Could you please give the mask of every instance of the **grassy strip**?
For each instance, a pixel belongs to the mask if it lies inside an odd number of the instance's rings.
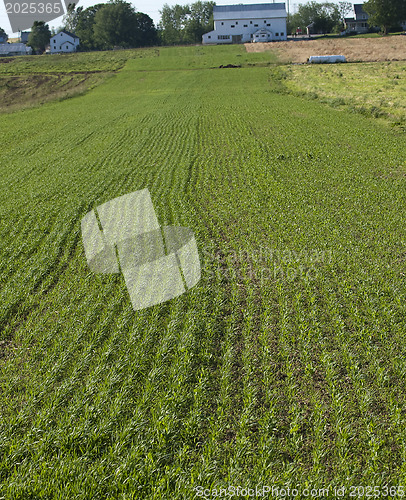
[[[383,118],[382,122],[405,129],[406,125],[406,62],[377,62],[375,63],[351,63],[335,65],[293,65],[275,68],[271,69],[272,83],[275,90],[288,92],[298,96],[314,99],[333,107],[375,118]]]
[[[106,71],[110,72],[119,70],[124,66],[127,60],[139,57],[145,57],[147,53],[149,58],[154,56],[154,49],[128,49],[130,50],[112,51],[88,52],[69,54],[61,54],[49,55],[49,54],[30,56],[10,57],[0,59],[0,75],[15,75],[19,76],[28,74],[45,73],[65,73],[81,71]]]

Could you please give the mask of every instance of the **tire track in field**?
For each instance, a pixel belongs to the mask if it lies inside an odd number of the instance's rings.
[[[252,458],[263,436],[263,426],[267,424],[262,419],[263,410],[270,407],[265,394],[265,386],[263,382],[264,368],[264,361],[269,341],[267,334],[267,327],[263,325],[264,301],[260,288],[249,271],[243,271],[241,262],[227,263],[225,259],[223,272],[230,274],[235,270],[241,274],[240,278],[227,280],[227,296],[231,296],[232,320],[224,308],[221,314],[227,318],[228,328],[226,336],[218,350],[221,354],[222,361],[218,363],[220,374],[222,398],[217,407],[218,419],[217,423],[222,430],[222,435],[215,434],[218,430],[214,421],[211,433],[211,439],[221,439],[226,449],[228,441],[244,450]],[[199,196],[194,187],[203,184],[209,174],[198,162],[210,148],[202,140],[203,135],[197,131],[198,147],[200,154],[189,166],[187,179],[183,189],[192,200]],[[210,222],[210,207],[215,203],[210,199],[192,203],[198,219],[204,221],[207,230],[210,226],[217,228],[214,232],[209,229],[210,240],[222,242],[220,247],[232,246],[233,237],[218,229],[216,222]],[[228,171],[228,185],[234,185],[239,172],[236,167]],[[204,120],[200,118],[198,128],[204,126]],[[218,145],[213,142],[212,149],[219,151]],[[234,122],[231,114],[229,124],[230,128]],[[280,362],[278,372],[282,371]],[[241,177],[240,182],[246,181]],[[224,289],[224,282],[220,286]],[[227,129],[227,123],[223,126]],[[230,145],[230,151],[234,148]],[[248,262],[248,268],[252,264]]]
[[[42,271],[38,277],[32,276],[35,280],[29,285],[29,289],[24,292],[22,297],[8,303],[3,313],[0,325],[5,325],[13,322],[13,318],[17,315],[22,316],[23,320],[19,322],[19,329],[23,326],[24,322],[40,307],[40,298],[49,293],[54,289],[67,269],[68,269],[73,258],[81,241],[81,236],[80,229],[75,232],[74,230],[84,215],[96,205],[94,200],[98,200],[105,192],[106,188],[113,186],[117,189],[117,178],[112,178],[108,184],[104,183],[100,186],[95,185],[92,194],[89,193],[86,200],[79,203],[70,218],[68,226],[64,220],[64,230],[54,243],[58,249],[55,255]],[[54,230],[43,236],[32,245],[29,251],[31,259],[35,257],[49,240],[49,233],[55,233],[56,226],[58,219],[54,218],[51,226]],[[21,266],[16,266],[11,274],[8,275],[7,281],[13,284],[13,277],[18,277],[21,273]],[[27,218],[26,227],[31,219]],[[27,303],[27,296],[32,298]],[[41,288],[41,295],[37,294]],[[32,269],[35,273],[36,268]]]
[[[212,402],[210,412],[217,415],[222,422],[220,426],[225,435],[235,434],[233,427],[236,415],[240,411],[241,396],[235,393],[230,396],[228,385],[233,376],[240,377],[236,374],[240,363],[232,361],[224,364],[224,355],[234,359],[236,354],[232,346],[236,343],[236,339],[233,330],[240,320],[236,319],[236,314],[232,312],[233,308],[237,310],[239,306],[239,299],[229,308],[229,313],[225,312],[223,303],[216,315],[215,323],[225,327],[218,327],[219,334],[211,340],[215,343],[211,346],[214,356],[212,363],[214,371],[209,375],[210,385],[214,387],[223,388],[221,399],[217,403]],[[195,143],[192,143],[194,154],[190,159],[183,178],[178,174],[178,179],[176,179],[177,171],[173,168],[171,180],[172,192],[171,199],[179,197],[182,192],[189,195],[189,198],[195,199],[193,191],[192,176],[194,171],[198,175],[200,165],[196,165],[202,152],[200,137],[200,119],[194,119]],[[203,221],[207,230],[211,225],[207,217],[207,211],[201,211],[200,202],[191,201],[191,204],[199,220]],[[211,419],[212,425],[211,434],[209,433],[208,441],[215,437],[212,433],[216,432],[217,419]],[[193,416],[202,410],[194,406],[190,418],[193,422]],[[226,290],[223,284],[216,287],[219,298],[223,296],[219,290]],[[180,135],[180,140],[191,141],[186,133]],[[216,240],[213,231],[209,228],[210,240]],[[191,134],[192,126],[183,128]],[[179,152],[179,157],[183,157],[184,149]],[[223,300],[228,301],[228,295],[227,291]],[[228,354],[224,352],[228,348]],[[214,384],[214,376],[217,381]],[[228,324],[231,318],[232,323]],[[224,347],[225,343],[229,347]]]
[[[63,273],[68,269],[71,259],[76,250],[78,241],[81,237],[78,231],[67,251],[63,252],[64,259],[60,252],[58,255],[59,260],[54,261],[55,266],[54,276],[51,281],[47,283],[46,288],[42,291],[47,294],[55,287]],[[47,383],[50,386],[55,387],[55,383],[60,384],[67,376],[69,379],[68,368],[74,360],[73,354],[79,349],[79,344],[74,344],[70,350],[65,347],[57,352],[63,352],[62,361],[58,361],[59,353],[55,362],[55,366],[59,366],[57,373],[50,378]],[[100,315],[104,310],[109,308],[109,302],[107,299],[105,308],[100,311],[95,312],[83,326],[85,330],[94,327],[92,326],[101,320]],[[38,407],[43,403],[45,395],[49,392],[43,391],[38,393],[39,389],[27,403],[29,407]],[[105,337],[108,338],[110,328],[116,320],[115,316],[107,315],[109,322],[101,325]],[[77,222],[78,218],[73,217],[69,228],[63,235],[63,239],[67,241],[71,233],[73,228]],[[115,294],[112,296],[117,296],[120,306],[123,299],[128,303],[128,298],[124,289],[124,294],[119,295]],[[86,207],[86,211],[92,207],[88,200],[81,205],[79,213]],[[100,338],[98,338],[98,345],[92,344],[92,352],[100,348]],[[37,285],[45,283],[45,276]],[[66,395],[63,395],[64,401],[66,402]],[[115,185],[115,179],[110,183]],[[94,299],[90,298],[91,302],[94,303]],[[67,261],[63,262],[67,255]],[[21,416],[22,420],[24,420],[24,415]],[[113,284],[114,290],[117,286]],[[48,275],[49,270],[47,270],[46,275]],[[57,334],[56,330],[53,334]]]

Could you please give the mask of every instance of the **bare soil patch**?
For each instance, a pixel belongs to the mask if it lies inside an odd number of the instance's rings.
[[[67,73],[41,74],[34,74],[19,76],[10,75],[0,76],[0,113],[5,112],[10,112],[29,107],[35,106],[49,101],[71,97],[79,94],[100,83],[108,74],[97,71],[91,71],[85,72],[75,71]]]
[[[264,43],[251,43],[245,44],[247,52],[252,52],[275,51],[281,61],[285,62],[302,63],[306,62],[309,57],[315,55],[324,55],[337,54],[344,55],[348,62],[356,62],[393,61],[406,60],[406,36],[390,36],[379,38],[326,38],[295,41]]]

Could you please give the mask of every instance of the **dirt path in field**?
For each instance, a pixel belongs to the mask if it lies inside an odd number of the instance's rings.
[[[363,61],[367,62],[378,61],[391,61],[406,60],[406,36],[398,35],[400,36],[394,36],[375,38],[328,38],[268,43],[251,43],[245,44],[247,52],[262,52],[267,50],[276,51],[280,59],[285,62],[305,63],[311,55],[324,55],[337,54],[344,55],[349,62],[354,62]]]

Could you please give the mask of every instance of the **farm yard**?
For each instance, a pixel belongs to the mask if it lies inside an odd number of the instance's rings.
[[[273,52],[247,53],[244,46],[181,47],[101,53],[94,60],[81,53],[45,69],[42,57],[0,65],[2,76],[101,70],[109,75],[81,95],[2,114],[0,216],[0,499],[191,499],[224,488],[329,488],[329,499],[340,486],[348,499],[353,485],[377,487],[385,498],[399,498],[406,479],[406,136],[401,129],[280,90],[281,70]],[[91,209],[111,199],[148,187],[160,223],[193,229],[201,258],[202,278],[194,288],[172,300],[134,313],[122,276],[92,274],[87,267],[81,236],[81,218]]]

